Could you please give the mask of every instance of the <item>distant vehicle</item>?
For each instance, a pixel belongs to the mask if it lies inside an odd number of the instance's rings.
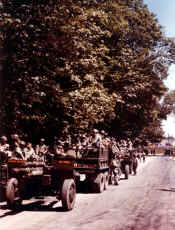
[[[164,155],[165,154],[167,156],[171,156],[172,154],[172,150],[170,149],[165,149]]]
[[[173,146],[169,143],[167,143],[165,147],[164,155],[169,156],[173,155]]]

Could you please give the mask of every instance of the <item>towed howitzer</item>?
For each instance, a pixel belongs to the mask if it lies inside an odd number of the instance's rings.
[[[46,162],[34,160],[33,161],[29,161],[21,159],[15,159],[11,158],[4,162],[0,162],[0,170],[3,165],[3,173],[0,174],[0,179],[2,184],[2,180],[5,188],[5,193],[8,206],[13,209],[18,207],[22,204],[22,200],[31,197],[39,195],[44,195],[44,196],[48,194],[56,197],[57,199],[62,201],[62,206],[67,210],[73,209],[75,202],[76,194],[75,177],[73,173],[74,171],[74,165],[75,159],[66,157],[58,159],[53,157],[51,164],[48,165]]]

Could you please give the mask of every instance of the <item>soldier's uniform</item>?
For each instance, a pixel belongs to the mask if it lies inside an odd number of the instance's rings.
[[[26,160],[30,159],[34,159],[37,158],[37,155],[36,155],[31,143],[28,143],[26,147],[25,149],[24,147],[25,158]]]
[[[138,162],[137,158],[135,154],[133,154],[133,164],[132,165],[134,174],[136,175],[137,172]]]
[[[7,137],[6,136],[2,136],[0,139],[0,152],[6,153],[8,157],[11,157],[12,153],[11,153],[9,144],[7,142]]]
[[[48,151],[48,146],[44,143],[45,141],[43,138],[40,140],[40,144],[36,146],[36,155],[39,156],[40,159],[45,160],[46,155]]]
[[[12,153],[12,157],[16,158],[25,159],[25,156],[18,142],[15,142],[14,144],[14,148]]]
[[[94,129],[93,131],[94,137],[93,135],[92,145],[95,147],[100,147],[102,143],[102,139],[100,134],[99,133],[97,129]]]

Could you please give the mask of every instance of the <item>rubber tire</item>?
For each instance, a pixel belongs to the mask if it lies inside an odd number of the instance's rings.
[[[114,184],[117,185],[119,185],[119,179],[118,175],[117,175],[114,180]]]
[[[129,165],[125,165],[125,179],[129,179]]]
[[[109,181],[109,176],[108,172],[105,172],[104,175],[104,190],[107,190],[108,189]]]
[[[119,185],[119,181],[121,176],[121,169],[119,167],[117,170],[117,174],[114,181],[115,181],[115,185]]]
[[[138,166],[134,167],[133,168],[134,175],[138,174],[137,173],[137,167]]]
[[[96,191],[94,192],[101,193],[104,191],[104,174],[102,173],[101,172],[98,176],[98,182],[96,184],[96,190],[95,188]]]
[[[109,177],[109,185],[113,185],[114,183],[113,179],[113,175],[111,174]]]
[[[112,171],[109,179],[109,184],[111,185],[115,185],[116,180],[115,182],[115,176],[113,172]]]
[[[76,187],[75,183],[73,179],[65,179],[62,186],[61,193],[62,207],[66,210],[72,210],[74,208],[76,197]]]
[[[15,178],[11,178],[7,183],[6,190],[6,194],[7,204],[9,208],[13,209],[17,208],[21,205],[22,201],[23,200],[19,197],[17,198],[15,193],[17,192],[14,190],[19,189],[18,186],[18,180]]]

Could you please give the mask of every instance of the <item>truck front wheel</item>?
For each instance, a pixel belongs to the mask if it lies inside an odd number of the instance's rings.
[[[73,179],[65,179],[62,186],[61,193],[62,206],[67,210],[72,210],[74,207],[76,196],[76,187],[75,183]]]
[[[110,173],[106,172],[104,174],[104,189],[107,190],[109,182],[109,174]]]
[[[105,184],[104,186],[104,175],[105,174],[101,173],[97,176],[97,181],[93,184],[94,190],[93,188],[94,192],[101,193],[103,192]]]
[[[125,165],[125,179],[128,179],[129,177],[129,165]]]
[[[18,180],[15,178],[11,178],[7,183],[6,191],[6,195],[7,203],[8,207],[13,209],[18,207],[22,203],[22,199],[20,197],[19,192],[20,194]]]

